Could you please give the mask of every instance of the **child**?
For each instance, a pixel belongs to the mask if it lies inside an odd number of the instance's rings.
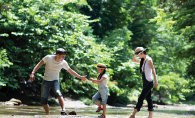
[[[108,76],[104,73],[106,73],[106,68],[105,64],[98,63],[100,64],[97,65],[97,69],[99,73],[97,79],[98,80],[95,80],[92,78],[89,79],[94,83],[99,84],[99,88],[97,93],[92,97],[92,100],[99,106],[96,112],[101,112],[99,111],[103,110],[103,114],[97,117],[100,118],[106,118],[105,111],[106,113],[106,105],[108,97],[108,89],[107,84]],[[101,106],[98,100],[98,98],[102,97],[100,98],[102,98],[103,109]]]

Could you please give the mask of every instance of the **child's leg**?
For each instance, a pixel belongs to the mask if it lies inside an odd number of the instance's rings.
[[[93,101],[100,107],[102,106],[100,104],[98,98],[100,98],[100,93],[98,91],[92,98]]]
[[[105,115],[106,111],[106,105],[108,97],[108,91],[107,87],[105,91],[105,87],[102,91],[101,89],[101,94],[100,92],[101,95],[103,107],[103,115]]]
[[[99,101],[94,102],[101,108],[101,103],[100,105]]]
[[[103,104],[103,113],[105,116],[106,110],[106,104]]]

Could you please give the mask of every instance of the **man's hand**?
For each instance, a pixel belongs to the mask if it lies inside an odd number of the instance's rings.
[[[87,75],[84,76],[81,76],[80,79],[84,81],[88,81],[87,77],[86,79]]]
[[[32,81],[36,80],[35,79],[34,73],[31,73],[30,80]]]
[[[91,78],[88,80],[92,81],[95,79]]]

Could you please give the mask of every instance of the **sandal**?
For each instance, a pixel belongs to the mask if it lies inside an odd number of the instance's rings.
[[[100,107],[98,107],[99,108],[95,111],[97,112],[99,112],[104,109]]]
[[[106,115],[102,114],[103,115],[98,116],[98,118],[106,118]]]

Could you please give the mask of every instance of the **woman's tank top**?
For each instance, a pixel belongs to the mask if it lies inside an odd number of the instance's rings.
[[[146,71],[145,72],[145,76],[147,80],[151,82],[152,80],[153,82],[152,74],[152,70],[149,65],[148,62],[148,60],[151,60],[152,61],[151,57],[150,57],[147,55],[143,65],[142,66],[142,72]]]

